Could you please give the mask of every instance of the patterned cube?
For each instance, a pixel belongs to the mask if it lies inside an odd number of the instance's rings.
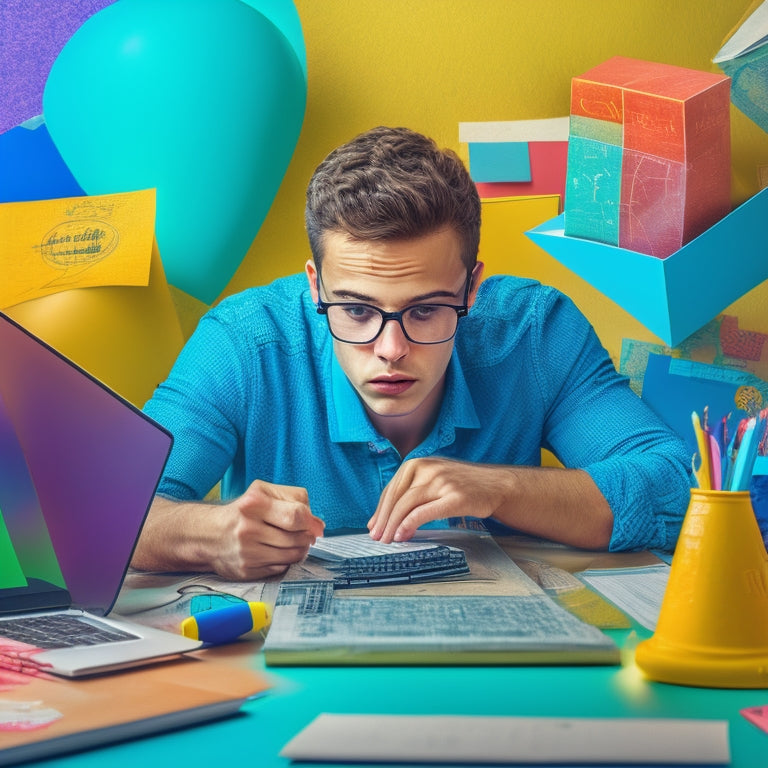
[[[726,76],[616,56],[571,81],[571,115],[565,207],[565,235],[599,241],[662,258],[667,257],[730,212],[730,80]]]

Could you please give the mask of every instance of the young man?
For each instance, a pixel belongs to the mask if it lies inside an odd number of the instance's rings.
[[[663,425],[619,376],[586,319],[565,296],[536,282],[508,276],[482,277],[483,265],[477,261],[481,202],[460,158],[409,129],[376,128],[332,152],[315,171],[307,192],[306,221],[312,255],[305,272],[225,299],[204,317],[145,411],[173,431],[176,443],[134,558],[134,566],[147,569],[213,571],[232,579],[258,579],[281,572],[306,555],[309,545],[327,529],[368,526],[373,539],[406,540],[423,524],[463,515],[488,518],[515,529],[585,548],[672,548],[690,496],[689,461],[683,442]],[[566,468],[539,468],[541,446],[553,451]],[[222,503],[200,501],[221,479]]]

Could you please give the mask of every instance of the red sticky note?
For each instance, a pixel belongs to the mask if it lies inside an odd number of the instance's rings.
[[[486,199],[558,194],[560,198],[560,212],[563,208],[568,146],[568,142],[548,141],[529,141],[528,148],[530,161],[531,181],[527,182],[478,182],[476,185],[481,198]]]

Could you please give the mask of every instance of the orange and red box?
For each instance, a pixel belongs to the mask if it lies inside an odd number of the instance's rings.
[[[617,56],[572,79],[568,160],[565,200],[565,234],[571,237],[584,237],[664,259],[728,214],[731,208],[730,187],[730,79],[723,75]]]

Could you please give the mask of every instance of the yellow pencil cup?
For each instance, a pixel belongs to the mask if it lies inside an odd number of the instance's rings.
[[[656,629],[652,637],[638,644],[635,654],[636,665],[650,678],[661,682],[693,686],[723,688],[768,688],[768,557],[752,507],[749,492],[714,491],[694,489],[674,555]]]

